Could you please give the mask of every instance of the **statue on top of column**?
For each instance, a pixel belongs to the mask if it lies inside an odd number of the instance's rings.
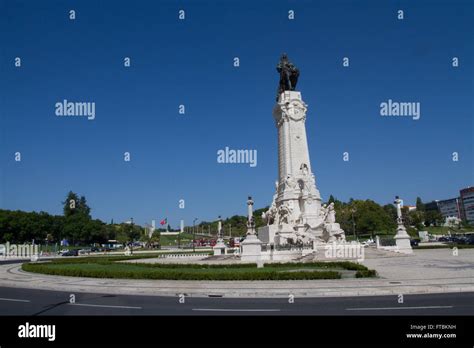
[[[278,101],[279,95],[285,91],[293,91],[295,90],[299,75],[299,69],[290,62],[288,57],[286,53],[283,53],[278,64],[276,69],[280,75],[279,87],[276,99]]]

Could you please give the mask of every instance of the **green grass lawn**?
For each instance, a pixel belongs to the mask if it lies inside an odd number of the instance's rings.
[[[448,231],[452,230],[448,227],[444,227],[438,226],[437,227],[433,226],[428,226],[430,227],[424,227],[423,230],[427,231],[431,234],[440,234],[445,235],[443,234],[448,234]]]
[[[353,271],[354,277],[376,277],[376,272],[362,265],[350,262],[328,262],[268,264],[258,269],[256,264],[207,265],[189,264],[178,264],[120,263],[116,261],[145,258],[142,256],[134,257],[117,256],[115,257],[96,257],[76,259],[63,259],[50,262],[26,263],[21,266],[24,271],[56,275],[102,278],[153,279],[186,280],[269,280],[336,279],[341,278],[340,270]]]
[[[447,235],[449,231],[452,234],[461,234],[467,232],[471,232],[474,230],[471,228],[463,228],[459,229],[455,228],[440,226],[431,226],[427,227],[424,227],[422,230],[428,231],[431,234],[436,234]]]

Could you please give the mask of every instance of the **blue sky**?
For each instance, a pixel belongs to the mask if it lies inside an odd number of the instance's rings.
[[[281,52],[286,52],[301,72],[298,88],[309,107],[306,124],[312,166],[323,200],[332,194],[341,200],[369,198],[386,205],[397,194],[410,204],[420,195],[425,201],[455,197],[460,189],[473,184],[473,7],[471,1],[66,1],[0,1],[1,192],[0,208],[61,213],[61,203],[69,189],[86,196],[96,219],[122,221],[133,217],[139,223],[167,217],[173,227],[182,219],[189,225],[195,216],[204,221],[246,212],[246,196],[253,195],[256,208],[270,204],[277,175],[277,141],[272,112],[279,77],[275,69]],[[63,100],[96,102],[96,119],[56,117],[55,103]],[[421,119],[380,117],[379,104],[389,100],[421,103]],[[226,148],[258,150],[258,165],[217,163],[217,150]],[[186,10],[186,21],[178,21],[178,9]],[[459,57],[460,67],[452,68],[451,57]],[[123,57],[131,57],[131,68],[123,67]],[[350,57],[350,68],[342,67],[342,57]],[[397,20],[397,9],[404,9],[405,20]],[[14,152],[21,151],[22,162],[14,162]],[[178,104],[185,104],[186,115],[178,114]],[[295,10],[295,21],[287,20],[289,9]],[[131,162],[122,161],[125,151],[131,152]],[[233,67],[233,57],[240,57],[240,68]],[[14,66],[15,56],[22,59],[21,69]],[[69,20],[68,11],[76,10],[76,20]],[[345,150],[351,155],[347,163],[341,159]],[[459,162],[453,162],[451,153],[459,152]],[[179,209],[178,200],[185,199],[185,209]]]

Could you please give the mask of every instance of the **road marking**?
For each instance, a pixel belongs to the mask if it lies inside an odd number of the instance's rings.
[[[17,302],[27,302],[27,303],[31,302],[30,300],[14,299],[4,298],[0,298],[0,301],[4,301]]]
[[[223,312],[227,311],[232,312],[278,312],[282,310],[278,309],[220,309],[214,308],[216,309],[208,308],[194,308],[191,310],[196,311],[216,311]]]
[[[379,307],[371,308],[346,308],[346,310],[395,310],[414,309],[438,309],[449,308],[453,308],[453,306],[414,306],[412,307],[383,307],[377,308]]]
[[[68,303],[68,305],[80,306],[89,307],[95,307],[110,308],[129,309],[142,309],[142,307],[124,306],[105,305],[90,304],[78,303]]]

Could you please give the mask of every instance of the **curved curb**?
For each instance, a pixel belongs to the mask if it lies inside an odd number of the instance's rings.
[[[74,292],[82,292],[127,295],[166,296],[177,296],[183,294],[189,297],[270,298],[286,298],[291,294],[297,297],[341,297],[419,294],[474,292],[474,279],[470,278],[427,279],[410,280],[362,279],[318,280],[279,281],[197,281],[151,280],[111,279],[73,277],[46,275],[21,271],[21,265],[13,265],[0,265],[0,286],[7,287]]]

